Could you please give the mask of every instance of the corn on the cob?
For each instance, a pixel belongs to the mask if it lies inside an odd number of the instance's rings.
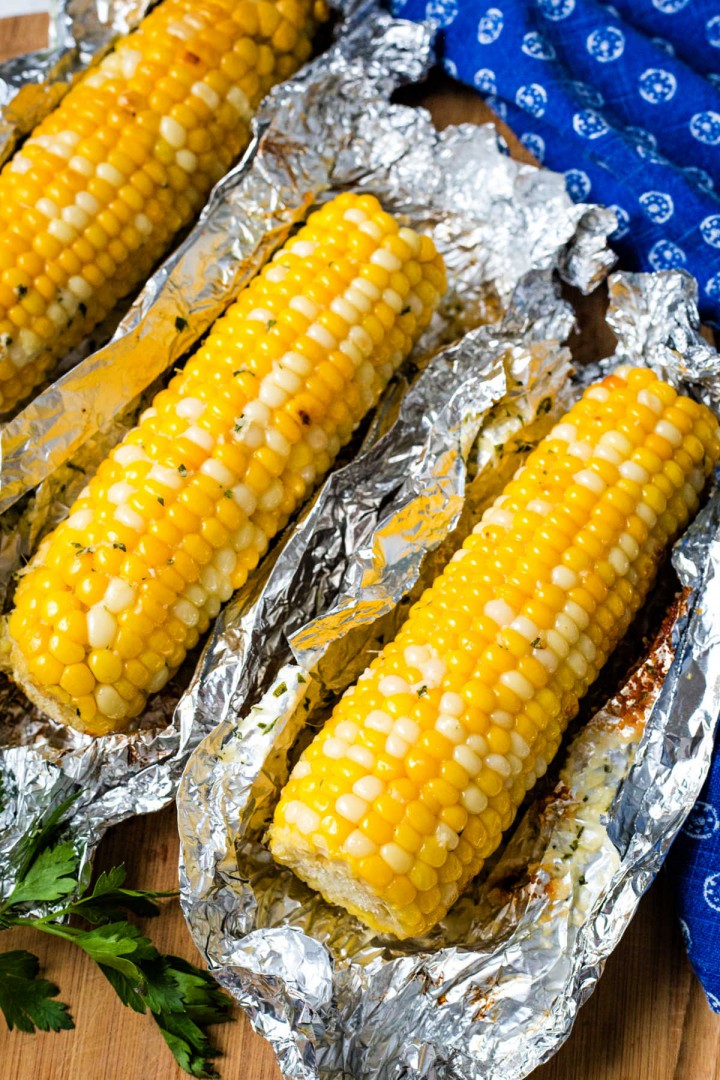
[[[275,83],[291,75],[309,55],[317,15],[322,17],[322,0],[163,0],[134,32],[119,41],[112,52],[86,74],[33,133],[0,173],[0,412],[10,410],[41,381],[54,361],[73,346],[145,277],[167,249],[174,235],[197,213],[214,185],[249,142],[249,121],[260,100]]]
[[[430,239],[400,226],[373,197],[345,194],[310,216],[307,225],[277,254],[214,327],[206,343],[144,413],[139,424],[110,455],[71,510],[70,517],[46,538],[19,584],[9,625],[15,676],[31,698],[54,717],[93,734],[123,728],[142,711],[147,695],[162,688],[233,591],[242,585],[269,543],[332,461],[428,323],[445,280],[443,264]]]
[[[708,409],[678,394],[646,369],[622,369],[591,389],[530,456],[445,569],[411,611],[403,629],[339,702],[329,722],[302,755],[282,794],[271,831],[272,853],[332,902],[340,904],[375,929],[402,937],[424,933],[442,917],[499,843],[524,796],[555,754],[569,718],[646,596],[663,550],[694,514],[707,477],[720,456],[718,424]]]

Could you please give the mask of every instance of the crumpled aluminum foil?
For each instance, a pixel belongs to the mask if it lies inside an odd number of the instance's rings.
[[[587,290],[603,277],[613,258],[603,242],[615,219],[608,211],[571,204],[561,177],[513,162],[502,153],[494,129],[465,126],[436,134],[425,111],[390,104],[391,93],[400,83],[421,79],[432,61],[430,28],[395,20],[368,4],[346,24],[334,47],[268,98],[256,120],[254,141],[243,160],[216,189],[197,227],[148,283],[109,345],[79,362],[0,431],[0,588],[7,604],[14,574],[34,549],[41,535],[61,518],[98,463],[136,416],[142,395],[189,348],[314,203],[346,188],[369,189],[414,225],[429,230],[448,257],[451,285],[448,298],[413,357],[419,368],[438,341],[455,339],[462,330],[502,313],[520,279],[531,271],[546,276],[538,288],[547,294],[549,270],[557,265],[567,280]],[[173,799],[182,768],[191,750],[217,722],[213,711],[204,716],[185,705],[173,713],[179,689],[189,681],[190,669],[180,672],[171,688],[153,698],[137,732],[91,739],[42,717],[6,679],[0,680],[0,895],[12,882],[15,850],[33,824],[71,793],[78,794],[67,819],[88,873],[91,855],[105,828],[129,816],[158,809]],[[390,387],[366,438],[376,440],[393,419],[406,387],[407,373]],[[550,292],[553,310],[568,333],[569,311]],[[258,588],[273,566],[270,555],[248,589]],[[543,347],[538,344],[537,367],[543,366]]]
[[[469,444],[503,446],[494,425],[502,414],[502,368],[509,386],[508,364],[537,404],[535,352],[544,335],[565,333],[563,308],[542,297],[549,327],[522,320],[523,306],[544,283],[537,278],[517,294],[505,323],[475,330],[435,358],[404,400],[397,427],[330,481],[277,560],[264,588],[252,602],[229,605],[179,711],[222,720],[190,757],[178,794],[182,903],[193,938],[216,978],[246,1010],[256,1030],[270,1041],[288,1080],[520,1080],[559,1049],[699,792],[708,768],[719,702],[720,500],[717,490],[674,550],[673,563],[683,589],[648,656],[570,745],[556,787],[536,795],[509,845],[426,938],[402,942],[370,931],[273,862],[263,840],[280,790],[302,747],[394,627],[386,622],[389,607],[403,615],[407,593],[428,568],[419,565],[421,547],[440,543],[456,525],[464,496],[478,481],[491,497],[495,470],[480,465],[470,485],[463,464]],[[611,324],[619,337],[617,353],[605,366],[642,361],[709,391],[714,377],[711,353],[701,347],[691,278],[675,271],[662,274],[619,274],[611,278]],[[565,377],[565,350],[546,340],[543,372]],[[408,456],[403,414],[430,417]],[[542,399],[549,421],[566,402],[553,391]],[[532,410],[515,429],[526,444],[532,440]],[[463,534],[461,529],[446,547],[445,559]],[[422,510],[423,499],[432,505],[432,521]]]

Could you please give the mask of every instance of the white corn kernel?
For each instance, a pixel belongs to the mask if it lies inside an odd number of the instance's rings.
[[[465,740],[467,733],[465,726],[460,721],[457,717],[441,713],[438,717],[435,723],[435,730],[446,737],[453,743],[458,744]]]
[[[496,599],[486,603],[484,607],[484,614],[495,622],[501,629],[511,623],[515,617],[515,612],[506,602],[500,599]]]
[[[191,93],[204,102],[210,110],[215,111],[218,107],[220,103],[220,99],[217,93],[209,86],[203,82],[196,82],[191,89]]]
[[[455,850],[459,842],[459,837],[457,833],[444,822],[440,822],[435,831],[435,838],[440,845],[451,851]]]
[[[395,843],[388,843],[380,847],[379,853],[390,868],[397,874],[407,874],[411,869],[414,861],[412,855]]]
[[[234,473],[215,458],[208,458],[201,466],[199,471],[203,474],[217,481],[217,483],[226,488],[231,487],[235,479]]]
[[[460,716],[465,712],[466,704],[463,698],[459,694],[452,692],[445,692],[440,699],[440,712],[454,716]]]
[[[388,734],[392,731],[393,725],[392,717],[387,713],[381,710],[371,710],[365,720],[365,726],[373,730]]]
[[[487,796],[475,784],[470,784],[461,795],[460,801],[469,814],[480,814],[487,808],[488,802]]]
[[[117,624],[113,615],[104,608],[100,603],[90,608],[87,613],[87,621],[88,643],[93,648],[107,648],[113,643],[117,629]]]
[[[374,776],[365,776],[356,781],[352,789],[354,794],[370,803],[379,797],[385,789],[385,784],[378,778]]]
[[[135,598],[134,590],[130,584],[120,578],[115,577],[110,579],[109,583],[105,592],[102,602],[106,609],[113,613],[118,613],[129,607],[133,602]]]
[[[75,512],[68,518],[66,524],[68,528],[77,531],[83,531],[89,527],[93,520],[93,510],[86,508]]]
[[[122,505],[117,507],[113,517],[120,523],[137,532],[143,531],[145,527],[145,520],[141,514],[126,505]]]
[[[202,416],[206,409],[206,404],[197,398],[188,397],[179,401],[175,408],[177,415],[182,418],[192,421],[196,421]]]
[[[385,743],[385,752],[391,756],[395,757],[401,760],[404,759],[410,748],[410,744],[392,731],[388,736]]]
[[[191,628],[197,625],[199,618],[199,613],[196,607],[188,600],[182,598],[177,600],[170,610],[174,616],[180,620],[184,625]]]
[[[511,775],[512,769],[510,764],[505,757],[499,754],[489,754],[484,761],[488,768],[489,768],[503,777],[507,777]]]
[[[374,252],[370,258],[370,262],[385,269],[390,273],[398,271],[402,269],[402,262],[396,255],[384,248],[380,248]]]
[[[125,184],[126,180],[125,176],[116,168],[107,162],[101,162],[96,169],[96,175],[101,179],[115,187],[121,187]]]
[[[655,427],[655,432],[661,437],[667,440],[672,446],[676,448],[682,445],[683,440],[682,435],[675,425],[665,420],[659,420]]]
[[[535,693],[532,683],[524,676],[520,672],[511,670],[501,674],[499,680],[522,700],[528,701],[531,700]]]
[[[249,517],[254,513],[257,505],[256,497],[249,487],[244,484],[237,484],[232,489],[233,498]]]
[[[420,729],[417,723],[407,717],[402,717],[395,721],[393,729],[393,734],[404,740],[409,744],[414,744],[420,736]]]
[[[323,752],[326,757],[337,760],[345,756],[349,747],[346,741],[333,737],[326,739],[322,745]]]
[[[378,682],[378,689],[381,694],[386,697],[402,694],[409,693],[411,689],[408,683],[403,679],[397,676],[386,676]]]
[[[187,133],[185,128],[177,121],[173,118],[168,116],[163,116],[160,122],[160,136],[171,146],[175,149],[181,148],[185,143],[187,139]]]
[[[338,814],[353,823],[357,824],[367,812],[368,808],[368,803],[364,800],[353,794],[345,794],[336,799],[335,808]]]
[[[120,719],[126,715],[128,711],[128,704],[112,686],[104,685],[100,685],[96,687],[94,696],[97,703],[98,708],[102,714],[112,719]]]
[[[204,429],[192,423],[182,434],[182,436],[209,453],[214,447],[215,441],[210,433]]]
[[[348,759],[355,762],[367,770],[371,770],[375,764],[375,756],[368,748],[357,745],[351,745],[347,753]]]
[[[345,850],[350,857],[357,858],[363,858],[373,854],[377,851],[377,846],[358,829],[355,829],[346,840],[344,846]]]
[[[460,766],[466,770],[471,777],[477,776],[483,768],[483,760],[477,755],[465,744],[460,744],[455,746],[453,753],[453,758]]]

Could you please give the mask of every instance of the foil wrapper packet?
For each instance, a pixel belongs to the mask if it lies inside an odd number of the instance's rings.
[[[226,608],[179,712],[222,719],[191,755],[178,792],[181,899],[192,936],[218,982],[230,991],[274,1050],[288,1080],[510,1080],[527,1076],[561,1046],[700,791],[707,772],[719,706],[720,499],[716,488],[673,552],[677,592],[648,651],[641,654],[628,676],[622,646],[615,661],[620,687],[580,728],[559,757],[560,772],[552,786],[536,789],[512,837],[431,934],[405,942],[374,933],[274,862],[264,841],[278,795],[299,753],[328,715],[333,704],[400,624],[409,601],[434,577],[523,456],[590,381],[621,363],[646,364],[717,410],[717,354],[700,336],[694,279],[681,271],[611,277],[609,323],[619,339],[614,356],[568,380],[568,313],[544,275],[531,275],[517,288],[504,320],[472,331],[434,356],[403,402],[395,426],[326,483],[254,598],[239,597]]]
[[[590,290],[614,261],[604,242],[615,221],[608,212],[570,203],[560,177],[511,161],[502,151],[493,128],[459,127],[438,135],[424,111],[390,104],[397,86],[421,79],[432,64],[432,28],[395,20],[371,3],[355,10],[339,27],[336,44],[293,79],[275,89],[257,113],[254,141],[241,162],[216,188],[198,224],[149,281],[107,345],[83,358],[0,429],[0,588],[6,608],[12,597],[13,576],[29,557],[43,534],[61,519],[104,455],[123,435],[168,368],[179,361],[313,205],[344,189],[370,190],[415,227],[430,232],[447,259],[451,284],[445,302],[402,376],[390,386],[364,436],[372,442],[391,421],[406,390],[408,377],[437,346],[479,323],[498,318],[521,280],[530,272],[546,277],[557,267],[569,282]],[[160,809],[173,799],[184,764],[194,746],[215,726],[217,716],[174,707],[193,670],[190,661],[166,690],[152,698],[137,731],[94,739],[53,723],[30,706],[20,691],[0,674],[0,896],[10,888],[25,835],[70,795],[76,798],[64,819],[89,875],[92,855],[106,828],[127,817]],[[64,8],[66,25],[79,10],[78,41],[87,25],[105,25],[103,41],[142,13],[143,5],[74,3]],[[265,579],[278,552],[293,543],[292,530],[276,544],[256,577],[256,588]],[[561,305],[564,334],[569,326],[568,309]],[[273,650],[269,639],[262,656]]]

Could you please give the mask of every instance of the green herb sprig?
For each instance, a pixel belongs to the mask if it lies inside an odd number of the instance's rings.
[[[126,871],[122,864],[100,874],[92,888],[80,880],[80,858],[72,842],[62,838],[59,824],[71,800],[58,807],[27,839],[20,857],[16,883],[7,898],[0,903],[0,930],[24,926],[74,943],[96,962],[124,1004],[139,1013],[150,1013],[179,1065],[193,1077],[217,1077],[211,1062],[218,1054],[205,1029],[208,1025],[228,1021],[231,1002],[208,973],[175,956],[162,954],[126,917],[128,913],[143,917],[154,916],[161,912],[157,900],[177,894],[125,888]],[[0,1009],[9,1028],[26,1032],[73,1029],[74,1025],[68,1005],[56,999],[60,988],[40,976],[39,957],[23,949],[0,953]],[[52,906],[48,914],[37,914],[46,904]]]

